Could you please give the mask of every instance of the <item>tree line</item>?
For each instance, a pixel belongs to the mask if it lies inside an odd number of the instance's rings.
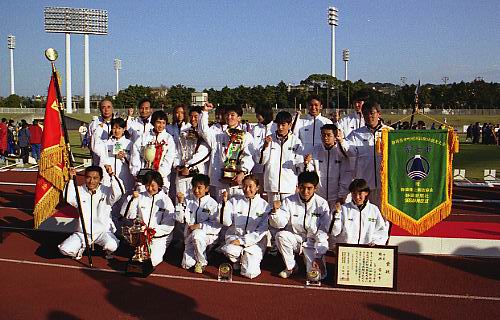
[[[351,104],[352,94],[360,90],[366,90],[370,96],[379,101],[383,108],[394,109],[409,108],[415,103],[416,84],[369,83],[359,80],[354,82],[339,80],[329,75],[323,74],[312,74],[297,85],[286,84],[282,81],[276,85],[239,86],[234,88],[224,87],[219,90],[212,88],[203,90],[208,93],[210,102],[217,104],[237,104],[247,107],[265,106],[283,108],[305,108],[308,97],[312,94],[320,96],[326,108],[345,108]],[[488,83],[481,79],[477,79],[471,82],[464,82],[445,84],[424,84],[419,87],[418,93],[420,104],[426,107],[437,109],[441,108],[446,109],[492,109],[500,106],[500,83]],[[162,86],[158,88],[139,85],[132,85],[118,93],[114,98],[115,108],[126,108],[135,106],[140,99],[146,96],[152,99],[155,108],[169,108],[178,104],[191,105],[191,93],[196,92],[194,88],[179,84],[171,87]],[[44,107],[45,103],[32,97],[22,97],[15,95],[0,99],[0,107],[16,108],[23,107],[31,108]]]

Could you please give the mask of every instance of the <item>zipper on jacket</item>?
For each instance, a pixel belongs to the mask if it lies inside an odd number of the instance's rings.
[[[243,235],[245,235],[246,234],[249,218],[250,213],[251,209],[251,203],[252,199],[249,199],[249,206],[248,210],[247,215],[245,226],[244,232]]]
[[[156,194],[154,195],[152,195],[152,202],[150,211],[149,218],[147,226],[148,228],[150,227],[150,223],[152,218],[152,214],[154,205],[154,199]]]
[[[330,154],[331,148],[327,150],[328,154],[327,159],[327,165],[326,174],[327,172],[326,181],[326,198],[328,201],[329,191],[329,181],[330,163]]]

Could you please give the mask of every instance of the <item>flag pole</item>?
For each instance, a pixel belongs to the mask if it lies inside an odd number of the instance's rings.
[[[413,124],[414,118],[414,116],[418,110],[418,104],[419,102],[418,93],[420,85],[420,79],[419,81],[415,91],[415,97],[414,104],[410,121],[410,129],[411,129]]]
[[[53,49],[50,48],[45,51],[46,58],[51,62],[52,70],[52,76],[54,81],[58,103],[58,108],[61,119],[62,126],[67,149],[70,167],[74,169],[74,163],[73,156],[70,145],[69,136],[66,125],[64,115],[64,111],[61,105],[62,99],[55,65],[55,61],[57,58],[57,52]],[[85,245],[87,252],[88,259],[91,269],[93,265],[92,260],[92,255],[91,248],[89,242],[85,224],[77,182],[76,176],[75,174],[72,178],[74,185],[76,196],[77,203],[77,207],[84,237]]]

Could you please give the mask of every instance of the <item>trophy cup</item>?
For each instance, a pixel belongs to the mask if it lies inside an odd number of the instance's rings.
[[[218,273],[218,281],[232,281],[232,273],[233,269],[230,263],[223,263],[219,266]]]
[[[307,272],[306,285],[307,286],[321,286],[321,276],[322,274],[321,269],[319,263],[323,263],[321,262],[317,262],[315,259],[312,264],[311,269]]]
[[[138,172],[137,176],[141,181],[142,179],[146,173],[153,170],[153,163],[155,159],[156,151],[156,147],[154,143],[150,143],[148,144],[142,148],[142,152],[145,165],[145,168],[140,169],[139,174]]]
[[[242,172],[240,165],[240,156],[242,151],[243,145],[243,140],[245,132],[243,130],[232,128],[227,130],[227,134],[230,136],[230,140],[226,150],[226,157],[224,161],[224,167],[222,171],[222,179],[228,180],[232,180],[238,173]]]
[[[198,140],[198,136],[196,130],[189,130],[180,134],[178,141],[179,148],[181,155],[182,166],[184,166],[188,161],[192,159],[196,151]],[[188,175],[180,174],[183,176],[192,176],[199,171],[195,168],[190,168]]]
[[[129,260],[126,267],[126,274],[131,275],[136,275],[145,277],[151,273],[153,269],[150,258],[150,255],[148,247],[147,227],[138,217],[134,221],[132,226],[126,226],[122,227],[122,233],[127,242],[133,247],[135,248],[133,256]]]

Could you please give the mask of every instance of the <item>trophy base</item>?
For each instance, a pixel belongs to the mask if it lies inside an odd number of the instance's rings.
[[[228,263],[223,263],[219,266],[218,275],[218,281],[232,281],[232,273],[233,269],[231,265]]]
[[[307,273],[306,286],[321,286],[321,278],[319,270],[312,270]]]
[[[224,170],[222,174],[222,180],[229,181],[233,180],[236,176],[237,175],[242,171],[237,170],[231,171],[233,170]]]
[[[125,272],[127,276],[146,277],[150,274],[151,274],[154,269],[153,267],[150,259],[141,262],[130,259],[127,264]]]

